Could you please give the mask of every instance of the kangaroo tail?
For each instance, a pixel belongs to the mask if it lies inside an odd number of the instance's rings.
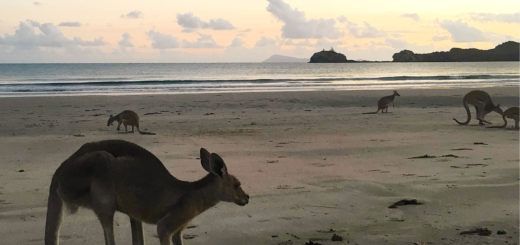
[[[156,135],[156,133],[151,132],[139,131],[140,134],[145,135]]]
[[[141,131],[138,127],[138,132],[143,135],[156,135],[156,133],[151,132]]]
[[[378,111],[373,112],[369,112],[363,113],[361,114],[377,114],[380,110],[379,106],[377,110]]]
[[[455,121],[460,125],[466,125],[470,122],[471,118],[471,114],[469,108],[469,107],[466,101],[464,99],[463,104],[465,109],[467,113],[467,120],[465,122],[461,122],[454,118],[452,119]]]
[[[485,127],[488,128],[506,128],[507,126],[507,121],[505,116],[503,116],[504,124],[501,126],[495,126]]]
[[[62,219],[63,207],[63,201],[58,194],[58,185],[54,177],[53,179],[50,188],[48,200],[47,214],[46,218],[45,233],[45,245],[58,245],[59,241],[58,235]]]

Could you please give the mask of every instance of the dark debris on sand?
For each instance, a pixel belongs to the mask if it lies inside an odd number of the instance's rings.
[[[432,158],[436,158],[436,156],[432,155],[424,154],[424,155],[407,158],[410,159],[419,159]]]
[[[343,237],[336,234],[333,234],[331,238],[331,241],[343,241]]]
[[[415,199],[403,199],[399,201],[398,201],[388,207],[389,208],[397,208],[398,206],[411,205],[421,205],[424,203],[419,202]]]
[[[489,236],[493,233],[487,228],[476,228],[471,230],[460,232],[460,235],[472,235],[476,234],[482,236]]]
[[[310,240],[303,245],[321,245],[323,244],[316,242],[312,242],[314,241]]]

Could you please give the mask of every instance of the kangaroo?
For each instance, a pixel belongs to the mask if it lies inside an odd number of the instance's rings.
[[[155,135],[155,133],[141,131],[139,128],[139,117],[136,112],[129,110],[124,110],[124,111],[120,113],[115,116],[111,115],[110,116],[107,123],[107,126],[111,126],[114,121],[115,121],[119,122],[118,123],[117,129],[119,132],[121,124],[123,124],[125,128],[125,132],[128,132],[127,127],[129,124],[132,128],[131,132],[134,133],[134,126],[136,127],[138,132],[141,134]]]
[[[507,122],[506,118],[509,118],[514,120],[515,122],[515,129],[519,129],[519,118],[520,120],[519,111],[519,107],[511,107],[504,111],[502,115],[503,117],[504,123],[502,126],[498,126],[488,127],[489,128],[503,128],[507,127]]]
[[[133,143],[121,140],[106,140],[98,142],[87,143],[82,146],[59,166],[53,176],[50,186],[45,231],[45,245],[58,245],[58,235],[62,217],[62,210],[65,205],[73,214],[80,206],[93,210],[102,225],[106,245],[114,245],[113,221],[114,213],[118,211],[128,215],[130,219],[133,245],[144,245],[142,222],[156,224],[160,245],[170,245],[172,241],[176,245],[182,245],[182,231],[193,218],[215,205],[220,201],[231,202],[244,207],[249,201],[249,195],[244,192],[238,179],[229,173],[223,159],[217,153],[210,153],[204,148],[200,149],[201,166],[209,173],[198,181],[189,182],[180,180],[171,175],[158,158],[145,149]]]
[[[492,124],[490,122],[485,120],[484,117],[490,112],[494,111],[502,115],[503,113],[502,109],[501,109],[499,104],[495,106],[492,101],[490,96],[487,92],[479,90],[473,90],[466,94],[463,98],[463,104],[465,109],[467,113],[467,119],[465,122],[461,122],[454,118],[452,119],[460,125],[466,125],[470,122],[471,118],[471,114],[469,109],[469,105],[473,105],[475,107],[477,120],[479,120],[479,125],[484,125],[484,123]]]
[[[400,94],[396,91],[394,90],[392,95],[388,96],[385,96],[378,100],[378,108],[376,112],[372,112],[362,113],[365,114],[377,114],[381,109],[382,113],[388,112],[388,105],[392,103],[393,106],[393,103],[395,96],[400,96]]]

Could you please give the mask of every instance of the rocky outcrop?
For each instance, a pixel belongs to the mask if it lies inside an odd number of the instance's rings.
[[[332,48],[331,50],[327,51],[323,50],[319,52],[313,54],[311,58],[310,59],[309,63],[346,63],[347,59],[345,55],[340,53],[335,52]]]
[[[404,50],[394,54],[392,57],[394,62],[460,62],[491,61],[519,61],[520,43],[512,41],[508,41],[497,46],[493,49],[485,50],[475,49],[473,48],[469,49],[453,48],[447,52],[437,52],[422,54],[416,54],[409,50]]]

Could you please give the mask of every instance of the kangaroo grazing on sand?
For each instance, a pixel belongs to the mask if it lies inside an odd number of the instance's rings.
[[[509,118],[514,120],[515,122],[515,129],[520,129],[519,126],[519,121],[520,117],[519,112],[519,107],[511,107],[504,111],[502,115],[503,116],[504,124],[501,126],[497,126],[487,127],[490,128],[506,128],[507,126],[507,122],[506,118]]]
[[[388,112],[388,105],[392,103],[393,106],[393,103],[395,96],[400,96],[400,94],[396,91],[394,90],[392,95],[383,97],[378,101],[378,108],[376,112],[372,112],[364,113],[362,114],[377,114],[381,109],[382,113]]]
[[[223,159],[215,153],[210,153],[204,148],[200,148],[200,156],[202,167],[209,173],[199,181],[189,182],[180,180],[171,175],[158,158],[145,149],[133,143],[120,140],[106,140],[85,144],[61,164],[53,175],[50,187],[45,230],[45,245],[57,245],[64,204],[73,214],[80,206],[94,211],[102,225],[106,245],[114,245],[113,218],[116,211],[127,214],[130,218],[133,245],[144,245],[142,222],[153,224],[157,224],[157,230],[161,245],[168,245],[172,242],[176,245],[182,245],[182,231],[193,218],[215,205],[220,201],[233,202],[242,207],[249,202],[249,197],[242,189],[239,180],[228,172]]]
[[[155,133],[141,131],[139,128],[139,117],[136,112],[129,110],[124,110],[124,111],[120,113],[115,116],[111,115],[110,116],[108,120],[107,125],[108,126],[113,125],[111,124],[115,121],[119,122],[118,123],[117,129],[119,132],[121,124],[123,124],[125,128],[125,132],[127,132],[127,127],[129,124],[132,128],[131,132],[133,133],[134,131],[134,126],[136,127],[138,132],[141,134],[155,135]]]
[[[479,90],[473,90],[466,94],[463,98],[463,104],[465,109],[467,113],[467,119],[465,122],[461,122],[454,118],[452,119],[460,125],[466,125],[470,122],[471,118],[471,114],[470,112],[469,105],[473,105],[475,107],[477,120],[479,120],[479,125],[484,125],[484,123],[492,124],[483,118],[490,112],[494,111],[502,115],[503,113],[502,109],[501,109],[499,104],[495,106],[492,101],[490,96],[487,92]]]

